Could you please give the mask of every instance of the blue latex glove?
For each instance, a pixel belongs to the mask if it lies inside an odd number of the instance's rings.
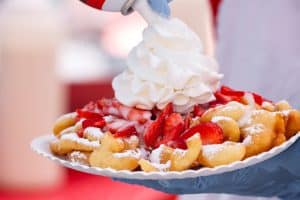
[[[170,9],[168,3],[172,1],[173,0],[148,0],[148,2],[150,6],[153,10],[161,15],[166,17],[170,16]]]
[[[131,184],[137,184],[152,188],[161,191],[174,194],[184,194],[207,193],[224,193],[251,196],[271,197],[276,196],[283,199],[294,200],[300,200],[300,139],[295,144],[286,151],[270,159],[258,164],[239,170],[218,175],[214,175],[203,177],[192,178],[173,180],[156,181],[152,180],[119,180]]]

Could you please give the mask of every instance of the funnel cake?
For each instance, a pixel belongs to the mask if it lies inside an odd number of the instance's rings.
[[[202,167],[213,167],[230,164],[267,151],[281,144],[300,131],[300,112],[292,107],[285,101],[274,103],[254,93],[234,90],[228,87],[222,86],[215,94],[215,100],[208,103],[195,105],[193,109],[186,113],[175,112],[172,103],[167,104],[163,110],[153,109],[149,111],[123,105],[115,99],[102,99],[96,102],[92,102],[73,113],[67,114],[61,117],[55,122],[53,130],[56,140],[50,144],[50,148],[53,153],[64,157],[72,162],[77,162],[95,167],[134,171],[141,170],[146,172],[161,171],[181,171],[191,169],[198,169]]]

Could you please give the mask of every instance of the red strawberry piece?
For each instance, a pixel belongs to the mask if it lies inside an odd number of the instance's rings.
[[[216,100],[215,101],[209,102],[209,108],[213,108],[219,105],[223,105],[221,103]]]
[[[102,115],[99,113],[94,112],[90,111],[88,111],[81,109],[77,109],[76,111],[78,116],[81,118],[90,119],[98,119],[102,118]]]
[[[255,93],[252,93],[254,99],[256,103],[256,104],[261,105],[262,105],[264,100],[263,97]]]
[[[178,135],[178,137],[183,130],[184,126],[184,121],[182,117],[179,113],[173,113],[167,117],[164,124],[163,132],[164,136],[172,135],[175,132],[180,132],[176,135]],[[175,139],[174,137],[173,139]]]
[[[168,116],[173,113],[173,104],[172,103],[168,103],[164,109],[161,113],[162,117],[166,118]]]
[[[125,138],[129,137],[133,135],[137,135],[137,133],[136,129],[134,125],[129,125],[131,126],[126,126],[119,129],[114,135],[114,137],[121,138]]]
[[[150,111],[143,110],[126,106],[122,104],[118,101],[114,99],[102,99],[97,102],[98,104],[98,108],[101,109],[105,116],[106,115],[112,115],[121,118],[131,121],[136,121],[143,124],[144,123],[150,120],[151,116],[152,115]]]
[[[176,148],[183,149],[187,149],[187,147],[186,142],[182,139],[179,138],[179,139],[171,141],[169,144],[166,144],[169,146],[176,149]]]
[[[174,141],[180,138],[181,133],[184,131],[184,121],[182,117],[179,113],[172,113],[165,121],[163,129],[163,135],[161,140],[159,141],[156,142],[158,143],[154,146],[158,147],[161,144],[165,144],[167,145],[170,141]]]
[[[184,132],[181,137],[185,140],[189,138],[195,134],[198,133],[201,135],[202,143],[202,144],[206,145],[207,144],[219,144],[223,142],[224,140],[223,132],[221,128],[216,124],[211,122],[206,122],[193,127]]]
[[[116,103],[117,101],[113,99],[108,99],[104,98],[102,99],[97,101],[97,105],[99,109],[103,112],[104,115],[112,115],[117,117],[121,117],[121,113],[119,111]],[[115,101],[115,103],[113,106],[113,101]]]
[[[147,127],[145,132],[144,135],[144,141],[147,147],[155,147],[156,143],[158,139],[162,134],[163,124],[163,118],[160,117],[153,122]]]
[[[120,111],[122,115],[125,119],[127,119],[131,121],[136,121],[142,124],[150,120],[151,116],[152,115],[150,111],[141,110],[133,108],[130,108],[125,106],[121,106],[120,109]]]
[[[184,121],[184,130],[185,130],[189,128],[191,123],[192,117],[190,113],[188,113],[185,118]]]
[[[114,133],[123,127],[125,127],[133,124],[131,123],[133,122],[129,122],[125,120],[121,119],[115,119],[111,122],[106,124],[106,128],[112,133]]]
[[[83,107],[83,110],[90,111],[95,111],[97,108],[97,104],[94,102],[92,101],[90,102]]]
[[[88,127],[92,127],[103,128],[106,124],[105,120],[102,118],[98,118],[100,119],[88,119],[83,121],[82,124],[83,129],[87,128]]]
[[[163,131],[165,120],[173,111],[173,104],[171,103],[169,103],[160,114],[155,121],[150,124],[146,129],[145,133],[144,134],[144,141],[147,147],[148,146],[150,148],[155,148],[157,144],[157,140],[163,135]]]
[[[216,102],[220,104],[225,104],[230,102],[233,101],[241,102],[242,101],[242,97],[238,96],[229,96],[225,95],[218,91],[216,92],[215,92]]]
[[[80,128],[77,132],[78,137],[82,138],[84,134],[84,129],[82,128]]]
[[[245,93],[246,92],[234,90],[233,89],[226,86],[222,86],[220,90],[221,93],[228,96],[243,97]]]
[[[207,109],[203,108],[201,105],[195,105],[194,108],[193,113],[194,117],[198,117],[196,116],[201,117],[206,110]]]
[[[146,129],[145,133],[144,134],[144,138],[145,144],[149,147],[155,147],[156,144],[158,139],[161,137],[162,137],[163,131],[164,126],[165,118],[162,112],[157,118],[157,119],[150,124]]]

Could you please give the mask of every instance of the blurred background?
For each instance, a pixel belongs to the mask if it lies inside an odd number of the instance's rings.
[[[131,186],[102,177],[91,176],[63,168],[37,155],[30,150],[29,144],[34,137],[51,132],[51,126],[56,118],[61,114],[75,109],[82,106],[91,100],[95,100],[104,97],[113,97],[113,92],[111,86],[112,77],[123,70],[126,66],[125,61],[128,51],[141,40],[141,33],[146,24],[137,14],[124,17],[116,13],[99,12],[84,5],[77,0],[0,0],[0,131],[1,135],[0,146],[0,199],[70,199],[74,200],[79,199],[135,199],[177,199],[178,197],[137,186]],[[220,0],[184,0],[171,3],[173,15],[183,19],[200,37],[204,43],[206,54],[214,55],[214,45],[216,17]]]

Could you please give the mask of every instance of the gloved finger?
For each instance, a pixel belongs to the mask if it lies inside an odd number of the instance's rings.
[[[166,17],[170,16],[170,9],[168,3],[171,1],[169,0],[148,0],[148,2],[151,8],[157,13],[158,13],[163,16]]]

